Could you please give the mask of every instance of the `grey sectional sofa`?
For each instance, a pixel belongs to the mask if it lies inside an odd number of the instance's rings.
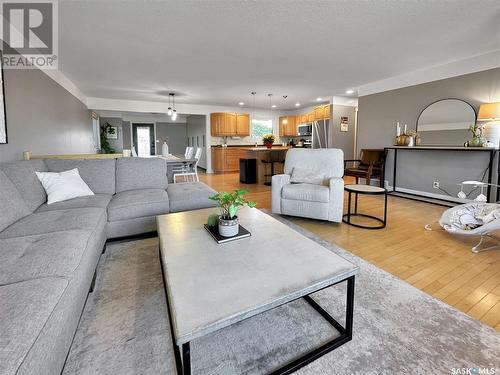
[[[0,164],[0,374],[57,374],[61,372],[95,275],[95,270],[106,240],[149,232],[156,230],[156,215],[172,212],[210,207],[215,203],[207,198],[216,191],[201,183],[167,185],[166,163],[161,159],[121,158],[120,159],[84,160],[55,159],[24,161]],[[81,176],[96,195],[47,205],[45,192],[34,171],[62,171],[78,167]]]

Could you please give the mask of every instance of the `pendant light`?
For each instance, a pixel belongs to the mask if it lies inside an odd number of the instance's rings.
[[[252,115],[251,122],[253,122],[255,118],[255,100],[256,92],[254,91],[251,92],[252,98]]]
[[[173,110],[172,112],[171,99],[175,94],[171,93],[169,93],[169,106],[167,111],[167,115],[170,116],[172,116]]]
[[[284,109],[286,109],[286,103],[287,95],[283,95]],[[287,116],[283,119],[282,124],[286,124],[284,125],[288,124],[288,116]]]
[[[172,95],[172,106],[173,108],[171,117],[174,122],[177,118],[177,112],[175,106],[175,95],[174,93],[170,94]]]

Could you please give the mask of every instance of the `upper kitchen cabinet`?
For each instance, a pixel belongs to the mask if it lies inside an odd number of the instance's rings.
[[[315,121],[315,116],[314,111],[307,114],[307,122],[311,122]]]
[[[320,120],[324,119],[324,106],[315,106],[313,110],[314,116],[314,120]]]
[[[281,116],[279,119],[279,135],[282,136],[296,136],[297,134],[297,129],[296,116]]]
[[[250,116],[249,114],[245,114],[237,113],[236,116],[236,131],[237,135],[242,136],[249,136],[250,134]]]
[[[325,119],[329,119],[331,115],[331,108],[330,104],[328,104],[323,106],[323,114]]]
[[[249,114],[237,113],[211,113],[210,117],[211,119],[211,136],[248,136],[250,133],[250,123]]]

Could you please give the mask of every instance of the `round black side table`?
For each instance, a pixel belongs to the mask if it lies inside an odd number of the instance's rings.
[[[383,188],[375,186],[367,185],[354,184],[352,185],[345,185],[344,190],[348,192],[348,209],[347,213],[343,215],[343,222],[350,225],[361,228],[366,229],[381,229],[386,226],[387,214],[387,190]],[[358,213],[358,194],[365,195],[384,195],[384,214],[383,219],[378,217],[366,214]],[[351,217],[364,217],[372,219],[380,223],[380,225],[368,226],[357,224],[351,222]],[[353,192],[355,196],[354,207],[354,213],[351,212],[351,208],[352,196]]]

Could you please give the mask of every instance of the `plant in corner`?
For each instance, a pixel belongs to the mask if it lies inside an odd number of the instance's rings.
[[[237,215],[238,210],[245,205],[249,207],[255,207],[256,203],[252,201],[248,201],[244,196],[248,191],[244,189],[238,189],[231,193],[225,192],[220,192],[208,198],[217,202],[220,209],[220,215],[218,219],[219,235],[226,237],[231,237],[238,234],[239,226],[239,221]],[[214,218],[209,218],[209,224],[214,222]]]
[[[106,123],[101,127],[100,132],[101,153],[110,154],[116,153],[115,149],[110,145],[108,139],[107,140],[107,135],[110,130],[112,130],[112,126],[108,123]]]
[[[275,136],[272,134],[265,134],[262,139],[265,146],[270,149],[272,146],[275,140]]]

